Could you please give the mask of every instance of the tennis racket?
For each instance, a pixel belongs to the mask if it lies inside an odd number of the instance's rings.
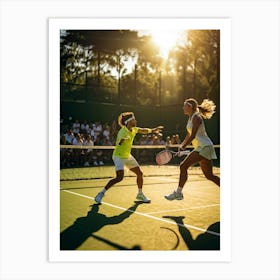
[[[189,150],[181,151],[177,152],[166,149],[156,154],[156,161],[158,165],[163,165],[168,163],[173,158],[177,156],[179,157],[185,155],[189,154],[190,152]]]

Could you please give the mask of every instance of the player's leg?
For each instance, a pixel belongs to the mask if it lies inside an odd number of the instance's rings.
[[[124,160],[120,158],[116,157],[113,157],[113,159],[115,166],[116,171],[116,175],[113,179],[109,180],[105,187],[99,192],[95,198],[95,202],[100,203],[106,191],[114,185],[118,183],[123,180],[124,176]]]
[[[189,167],[190,167],[196,163],[200,162],[200,161],[202,158],[197,151],[192,151],[180,164],[180,175],[179,179],[178,188],[183,188],[188,178],[188,171]]]
[[[138,193],[136,197],[136,199],[144,202],[149,203],[151,200],[144,195],[142,190],[143,186],[143,173],[140,168],[141,167],[137,166],[132,168],[129,170],[136,174],[137,178],[136,180],[137,182],[138,189]]]
[[[180,167],[180,174],[178,186],[177,190],[170,194],[164,197],[169,200],[181,200],[184,198],[182,192],[182,190],[188,178],[188,168],[194,164],[199,162],[202,158],[197,151],[193,151],[181,162]]]
[[[118,183],[123,180],[124,174],[124,170],[118,170],[117,172],[116,170],[116,174],[115,178],[111,179],[102,190],[102,191],[99,192],[95,198],[95,202],[100,203],[102,199],[105,194],[106,191],[114,185]]]
[[[138,189],[142,190],[143,184],[143,173],[139,167],[140,166],[132,168],[129,170],[136,174],[137,178],[136,180],[137,182]]]
[[[200,162],[200,166],[202,170],[205,177],[209,180],[213,181],[216,185],[220,186],[220,178],[217,176],[213,174],[213,167],[212,160],[209,160],[205,158],[203,158]]]
[[[137,178],[137,183],[138,189],[142,190],[143,182],[143,174],[137,161],[131,154],[130,157],[124,160],[124,165],[131,171],[136,174]]]
[[[117,173],[116,174],[115,178],[111,179],[106,185],[104,188],[106,191],[114,185],[122,181],[124,177],[124,170],[119,170],[115,172]]]

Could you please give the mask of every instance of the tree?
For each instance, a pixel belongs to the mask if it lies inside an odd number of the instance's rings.
[[[220,66],[220,59],[219,30],[189,30],[187,36],[185,45],[176,48],[173,53],[173,56],[176,60],[176,68],[178,75],[178,80],[183,98],[192,96],[200,100],[204,98],[210,98],[217,102],[219,100],[220,86],[220,74],[219,70]]]
[[[139,38],[136,31],[122,30],[65,30],[61,36],[61,59],[62,81],[67,83],[72,82],[72,83],[83,82],[86,86],[90,85],[96,87],[107,86],[106,84],[102,86],[102,82],[106,81],[105,76],[111,76],[111,78],[115,79],[118,90],[118,98],[121,103],[121,80],[129,71],[127,62],[131,59],[137,60],[139,53],[143,54],[147,54],[147,52],[143,47],[147,41]]]

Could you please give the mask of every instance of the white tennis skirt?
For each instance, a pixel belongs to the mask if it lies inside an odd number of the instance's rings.
[[[214,147],[211,145],[207,146],[203,146],[203,147],[199,146],[193,150],[199,153],[199,155],[200,155],[205,158],[209,160],[216,159],[217,159],[217,157]]]

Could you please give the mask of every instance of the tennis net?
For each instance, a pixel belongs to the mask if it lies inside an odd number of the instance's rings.
[[[115,146],[93,146],[71,145],[60,145],[60,181],[71,180],[85,180],[103,178],[110,178],[115,175],[114,168],[114,164],[112,158],[112,154]],[[155,160],[156,154],[162,150],[166,149],[166,145],[133,145],[132,148],[131,154],[135,157],[142,169],[144,176],[174,176],[179,174],[179,170],[178,166],[185,157],[175,157],[166,165],[158,166]],[[214,145],[218,158],[217,160],[213,161],[215,172],[219,172],[220,145]],[[191,167],[191,172],[197,174],[202,173],[198,165]],[[179,145],[168,145],[169,150],[177,151]],[[134,174],[126,172],[125,176],[134,176]],[[192,149],[192,146],[188,146],[187,149]]]

